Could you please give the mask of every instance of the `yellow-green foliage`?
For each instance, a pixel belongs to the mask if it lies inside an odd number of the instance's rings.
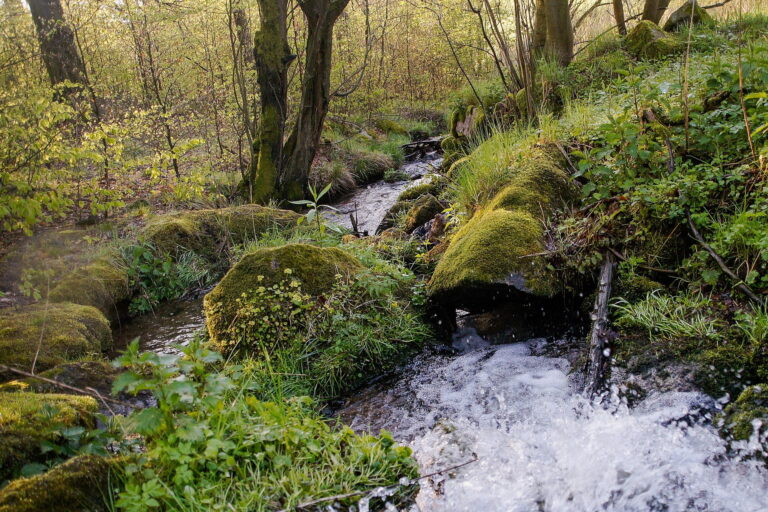
[[[224,347],[222,336],[227,330],[232,322],[238,306],[236,301],[250,291],[262,286],[270,286],[278,283],[286,277],[285,271],[289,270],[295,278],[301,282],[303,291],[312,296],[319,296],[329,291],[337,281],[336,275],[349,275],[361,270],[362,266],[358,260],[338,248],[324,248],[303,244],[291,244],[279,247],[259,249],[243,257],[226,275],[222,280],[204,299],[204,306],[210,339],[214,346]]]
[[[55,441],[56,434],[51,430],[62,426],[93,426],[93,414],[99,409],[96,401],[90,397],[55,394],[40,394],[20,392],[0,393],[0,481],[7,479],[22,466],[29,462],[44,460],[45,456],[40,451],[40,444],[44,441]]]
[[[117,479],[115,473],[119,459],[109,459],[93,455],[80,455],[43,474],[28,478],[19,478],[0,491],[0,512],[98,512],[110,510],[106,504],[109,500],[110,482],[115,483]]]
[[[114,319],[117,315],[116,305],[130,298],[131,294],[128,273],[109,258],[103,258],[71,272],[58,281],[49,296],[50,300],[56,302],[67,302],[94,307],[100,311],[109,318]]]
[[[486,169],[496,169],[499,174],[477,198],[478,204],[482,204],[472,218],[454,235],[429,284],[428,290],[431,296],[447,300],[461,290],[470,290],[496,283],[505,283],[532,294],[549,297],[557,292],[556,282],[542,256],[528,257],[544,251],[543,238],[544,231],[542,217],[574,197],[574,190],[567,175],[560,167],[560,163],[554,156],[554,150],[536,143],[516,151],[489,152],[485,143],[469,158],[464,169],[465,175],[477,177],[475,163],[479,163]],[[480,200],[488,191],[502,187],[485,205]],[[506,137],[505,133],[495,137]]]
[[[671,35],[663,31],[659,26],[652,22],[646,20],[638,23],[629,33],[626,37],[626,46],[629,52],[638,58],[649,59],[658,59],[675,53],[682,48],[681,43]]]
[[[164,253],[175,254],[180,250],[191,250],[206,258],[215,259],[223,244],[241,243],[257,236],[274,227],[290,227],[295,225],[300,216],[294,212],[255,205],[245,205],[230,208],[182,212],[164,215],[151,220],[143,232],[142,237],[153,243],[158,250]]]
[[[721,423],[721,434],[725,437],[737,441],[747,441],[753,436],[757,427],[758,438],[762,444],[763,457],[768,455],[768,411],[768,384],[761,384],[746,388],[734,402],[728,405],[720,419]]]
[[[405,230],[410,233],[430,220],[442,211],[443,207],[439,201],[431,194],[425,194],[416,199],[413,205],[407,215],[405,223]]]
[[[0,363],[29,371],[33,361],[37,358],[35,370],[40,371],[47,370],[59,364],[91,354],[99,354],[111,347],[112,339],[109,323],[99,311],[92,307],[65,303],[26,306],[18,310],[7,309],[0,311]],[[0,371],[0,381],[14,376]]]

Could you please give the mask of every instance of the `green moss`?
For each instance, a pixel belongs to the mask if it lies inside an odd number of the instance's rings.
[[[408,135],[408,130],[398,122],[391,119],[378,119],[374,121],[375,127],[381,131],[388,134],[392,133],[400,135]]]
[[[240,243],[252,239],[274,227],[288,228],[295,225],[300,216],[294,212],[255,205],[246,205],[228,208],[182,212],[160,216],[150,221],[142,233],[142,237],[153,244],[160,252],[173,255],[183,251],[192,251],[214,262],[221,257],[220,252],[223,246]]]
[[[111,485],[118,479],[114,473],[118,470],[119,459],[108,459],[92,455],[82,455],[72,459],[43,474],[28,478],[21,478],[13,481],[6,487],[0,491],[0,512],[105,512],[112,509],[106,505],[111,491]]]
[[[680,42],[672,36],[665,32],[654,23],[646,20],[638,23],[629,33],[626,37],[626,43],[627,50],[637,58],[648,59],[658,59],[678,52],[682,47]]]
[[[112,383],[118,372],[108,361],[78,361],[59,365],[49,370],[39,373],[39,376],[81,389],[91,388],[107,395],[111,393]],[[62,391],[62,388],[48,382],[33,378],[27,378],[8,382],[0,386],[0,391],[28,391],[38,393],[54,393]]]
[[[57,302],[66,302],[94,307],[100,311],[106,316],[113,319],[117,317],[117,306],[131,297],[132,293],[129,284],[129,278],[126,270],[120,267],[110,259],[103,258],[71,272],[58,281],[49,296],[50,300]]]
[[[405,223],[405,231],[409,233],[413,231],[439,214],[444,209],[441,204],[432,194],[425,194],[416,199],[413,205],[408,212]]]
[[[664,290],[664,286],[658,282],[644,276],[633,273],[629,276],[622,276],[618,279],[614,296],[621,297],[629,302],[635,302],[645,299],[649,293],[661,290]]]
[[[351,167],[353,176],[357,185],[364,185],[382,179],[387,171],[396,167],[396,163],[391,156],[376,151],[358,150],[350,153],[345,157]]]
[[[768,454],[768,439],[766,435],[768,431],[768,384],[760,384],[745,389],[739,396],[737,400],[728,405],[720,419],[721,426],[720,433],[727,439],[738,441],[748,441],[753,435],[757,426],[763,446],[762,450],[764,454]]]
[[[425,183],[407,189],[398,196],[398,201],[412,201],[418,199],[421,195],[430,194],[434,195],[437,194],[439,187],[436,182],[431,182]]]
[[[44,441],[57,441],[57,434],[54,430],[63,426],[93,426],[94,422],[93,414],[99,409],[96,401],[90,397],[54,394],[18,393],[0,393],[0,481],[10,478],[25,464],[31,462],[43,462],[47,455],[41,453],[40,444]]]
[[[663,27],[664,31],[674,31],[680,28],[687,27],[692,20],[695,25],[702,24],[711,26],[716,23],[710,14],[704,9],[695,1],[687,1],[669,16]]]
[[[36,371],[47,370],[59,364],[91,354],[100,353],[111,348],[112,338],[109,324],[104,316],[97,310],[91,307],[66,303],[33,305],[16,310],[7,309],[0,312],[0,363],[28,371],[36,358]],[[15,376],[0,372],[0,380],[6,380]]]
[[[304,292],[314,296],[319,296],[329,291],[337,281],[336,275],[353,274],[363,268],[358,260],[338,248],[324,248],[303,244],[290,244],[280,247],[259,249],[243,257],[226,275],[222,280],[204,299],[204,306],[210,338],[215,347],[220,344],[222,335],[231,324],[236,310],[236,300],[249,291],[260,286],[267,286],[278,283],[286,278],[285,270],[291,270],[291,277],[301,281]]]
[[[733,343],[728,343],[715,348],[703,351],[695,357],[695,361],[701,365],[694,377],[694,383],[708,394],[715,397],[721,397],[725,395],[736,396],[747,386],[757,381],[757,377],[752,362],[753,353],[749,347]]]
[[[397,224],[399,216],[413,205],[413,200],[398,200],[388,211],[385,215],[384,218],[378,227],[378,232],[381,232],[393,227]]]

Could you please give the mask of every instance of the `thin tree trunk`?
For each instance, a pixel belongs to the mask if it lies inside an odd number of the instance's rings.
[[[330,84],[332,59],[333,29],[336,21],[350,0],[305,0],[299,4],[306,17],[307,25],[306,63],[302,86],[302,97],[295,126],[285,146],[285,159],[279,186],[281,197],[292,200],[305,197],[310,169],[320,142],[321,135],[331,96]]]
[[[642,16],[642,20],[652,21],[654,23],[659,24],[671,0],[645,0]]]
[[[84,84],[84,64],[77,50],[72,29],[66,22],[60,0],[29,0],[28,2],[36,30],[37,37],[40,45],[42,57],[52,85],[57,85],[67,81],[76,84]]]
[[[623,0],[613,0],[613,6],[614,16],[619,33],[622,36],[627,34],[626,24],[624,11]]]
[[[287,37],[287,0],[259,0],[260,16],[260,27],[255,37],[255,58],[261,102],[260,117],[254,152],[255,156],[250,175],[246,183],[248,196],[252,202],[263,203],[274,197],[277,191],[279,173],[283,166],[283,143],[287,110],[288,68],[292,59]]]
[[[568,0],[546,0],[546,15],[547,37],[546,49],[549,57],[553,59],[562,66],[567,66],[573,58],[574,38]]]

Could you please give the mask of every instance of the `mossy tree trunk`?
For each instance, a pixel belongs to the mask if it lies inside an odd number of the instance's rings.
[[[534,18],[534,25],[531,40],[531,46],[532,56],[534,59],[540,57],[543,53],[547,39],[547,31],[546,0],[536,0]]]
[[[548,57],[554,60],[562,66],[567,66],[571,61],[573,57],[574,41],[574,36],[568,0],[545,0],[546,8],[546,19],[547,35],[545,48]]]
[[[29,0],[28,3],[34,23],[41,51],[41,55],[51,82],[54,86],[66,82],[70,82],[74,84],[85,84],[85,70],[83,61],[77,50],[75,39],[72,29],[66,22],[60,0]],[[74,92],[74,88],[69,90]]]
[[[652,21],[654,23],[659,24],[671,0],[645,0],[642,18],[642,20]]]
[[[254,146],[254,155],[250,173],[244,184],[246,194],[252,202],[263,203],[276,196],[278,176],[283,165],[283,145],[287,108],[287,70],[293,58],[288,42],[287,31],[287,0],[258,0],[260,12],[260,27],[255,36],[254,52],[261,103],[259,124]]]
[[[335,23],[348,4],[350,0],[305,0],[298,2],[307,20],[306,62],[302,85],[302,96],[296,123],[285,147],[285,161],[279,184],[281,197],[290,200],[304,198],[306,193],[309,171],[319,145],[323,126],[331,97],[330,82],[332,58],[333,30]]]
[[[612,0],[614,16],[618,31],[620,35],[625,36],[627,33],[626,23],[624,11],[623,0]]]

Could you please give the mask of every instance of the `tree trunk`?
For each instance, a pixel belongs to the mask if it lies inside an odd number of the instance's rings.
[[[261,102],[260,118],[257,136],[254,142],[254,156],[249,177],[244,184],[247,188],[246,192],[252,202],[263,203],[275,196],[277,189],[277,179],[283,163],[283,143],[287,110],[287,70],[293,58],[291,54],[287,36],[287,0],[259,0],[260,16],[260,27],[255,37],[254,51]]]
[[[547,26],[546,47],[547,55],[562,66],[567,66],[573,58],[574,38],[568,0],[545,0],[546,8],[546,28]]]
[[[625,17],[623,4],[623,0],[613,0],[613,6],[614,16],[617,26],[619,34],[623,36],[627,34],[627,31]]]
[[[659,24],[671,0],[646,0],[644,6],[642,17],[642,20],[652,21],[654,23]]]
[[[531,45],[532,61],[541,56],[545,47],[547,39],[547,11],[546,0],[536,0],[533,31],[531,39]]]
[[[37,37],[40,45],[42,57],[52,85],[57,85],[67,81],[76,84],[84,84],[84,64],[77,50],[72,30],[65,20],[60,0],[29,0],[28,2],[36,30]]]
[[[303,78],[301,103],[297,116],[296,124],[285,146],[285,158],[280,183],[280,192],[282,197],[289,200],[304,199],[307,189],[309,171],[319,145],[324,121],[327,113],[331,95],[330,86],[334,24],[350,0],[305,0],[299,4],[307,20],[306,64]]]

